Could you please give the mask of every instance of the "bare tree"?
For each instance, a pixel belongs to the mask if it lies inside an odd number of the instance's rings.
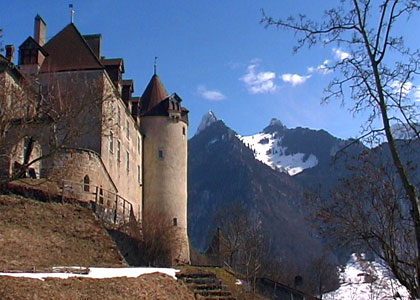
[[[158,207],[148,208],[147,213],[143,213],[143,218],[142,237],[139,243],[139,256],[141,265],[150,266],[172,266],[177,257],[172,257],[173,251],[182,242],[178,238],[177,231],[179,228],[175,226],[163,211]]]
[[[293,30],[299,37],[295,50],[297,51],[304,45],[312,46],[320,42],[325,45],[334,44],[345,47],[348,54],[335,64],[327,68],[341,72],[341,76],[331,81],[326,91],[325,101],[338,96],[343,102],[346,98],[346,92],[350,91],[349,97],[354,103],[352,110],[354,114],[364,111],[370,111],[369,116],[365,124],[362,138],[377,142],[381,140],[381,135],[386,140],[390,151],[393,163],[404,190],[404,197],[410,206],[410,213],[411,229],[414,233],[414,244],[410,251],[414,252],[415,259],[409,263],[413,271],[409,280],[398,268],[393,269],[395,275],[402,284],[407,287],[413,297],[420,297],[420,206],[418,192],[409,175],[409,170],[404,166],[397,147],[391,126],[395,124],[401,124],[419,137],[417,126],[419,122],[419,111],[418,106],[409,93],[413,81],[418,72],[419,62],[419,50],[413,51],[404,45],[403,37],[394,35],[396,23],[408,20],[412,15],[420,10],[420,2],[413,0],[384,0],[380,1],[360,0],[341,1],[337,8],[333,8],[326,11],[322,22],[317,22],[309,19],[302,15],[297,18],[290,17],[286,20],[276,20],[264,14],[262,21],[267,26],[275,25],[281,28]],[[392,266],[395,261],[404,260],[395,253],[390,253],[390,257],[385,257],[385,261]],[[382,126],[375,127],[375,120],[379,120]]]
[[[250,215],[246,208],[237,201],[227,207],[223,207],[216,215],[216,221],[222,233],[222,237],[221,254],[224,261],[237,272],[243,274],[252,289],[253,294],[256,292],[256,285],[257,277],[262,274],[263,261],[267,255],[267,249],[265,241],[265,234],[260,220],[255,216]]]
[[[0,75],[1,98],[0,111],[0,137],[1,153],[4,169],[12,169],[0,180],[3,184],[28,175],[28,170],[38,167],[42,161],[47,166],[52,167],[52,159],[57,155],[71,148],[85,148],[99,151],[98,137],[107,135],[115,125],[113,119],[114,103],[117,98],[115,91],[107,87],[102,75],[90,73],[60,74],[43,74],[38,78],[29,78],[21,75],[14,79],[5,72]],[[6,166],[12,162],[11,168]]]
[[[415,233],[413,229],[413,222],[410,215],[410,207],[406,200],[406,194],[393,164],[388,161],[386,156],[381,157],[375,153],[366,152],[360,159],[360,165],[352,168],[352,174],[349,178],[343,179],[340,185],[332,192],[331,201],[327,202],[320,197],[311,200],[315,217],[320,223],[320,230],[331,239],[337,247],[349,246],[364,251],[371,252],[386,262],[387,266],[393,273],[400,283],[404,285],[413,295],[417,290],[416,272],[417,274],[416,264],[417,258]],[[379,151],[378,148],[371,151]]]

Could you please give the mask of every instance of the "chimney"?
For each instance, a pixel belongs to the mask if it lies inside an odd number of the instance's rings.
[[[39,14],[35,17],[34,32],[34,38],[37,43],[41,46],[42,46],[45,44],[46,40],[46,24]]]
[[[7,45],[5,46],[6,54],[6,58],[8,61],[13,63],[14,57],[14,53],[15,49],[14,45]]]

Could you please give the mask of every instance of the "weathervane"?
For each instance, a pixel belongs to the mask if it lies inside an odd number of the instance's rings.
[[[69,4],[70,12],[70,20],[72,24],[74,22],[74,18],[75,10],[73,8],[73,4]]]
[[[156,56],[155,55],[154,62],[154,75],[156,75],[157,69],[157,61],[158,57]]]

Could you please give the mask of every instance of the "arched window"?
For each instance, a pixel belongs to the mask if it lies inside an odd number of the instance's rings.
[[[83,181],[83,188],[84,192],[89,192],[90,190],[90,180],[88,175],[85,175]]]

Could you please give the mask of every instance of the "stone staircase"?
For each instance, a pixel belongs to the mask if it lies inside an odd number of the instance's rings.
[[[224,286],[219,278],[215,274],[211,273],[191,272],[186,273],[181,273],[176,275],[178,279],[184,282],[194,293],[196,299],[203,300],[236,300],[236,298],[232,296],[231,292]]]

